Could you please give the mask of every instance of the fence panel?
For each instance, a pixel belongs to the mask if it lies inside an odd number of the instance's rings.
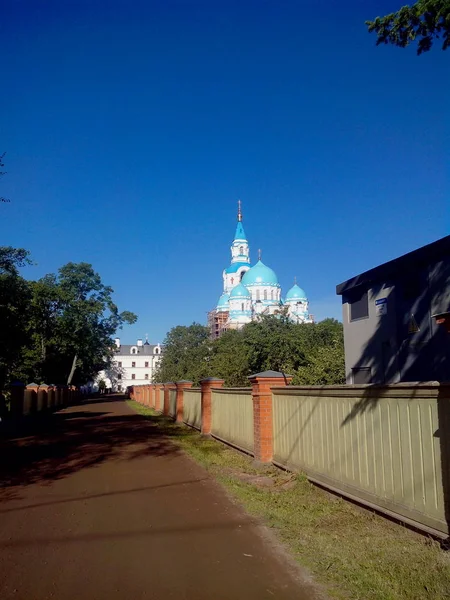
[[[219,438],[231,443],[252,453],[254,449],[253,412],[253,403],[250,389],[244,388],[221,388],[219,389],[212,389],[212,423],[211,430],[212,434]]]
[[[397,384],[377,388],[366,386],[327,386],[312,388],[289,388],[273,391],[274,443],[274,461],[304,471],[312,478],[380,508],[445,533],[448,531],[444,507],[444,488],[446,475],[441,470],[441,448],[445,448],[439,436],[444,436],[442,418],[438,417],[439,384]],[[444,405],[448,414],[450,402],[447,398]]]
[[[189,389],[184,389],[183,408],[183,419],[185,423],[199,430],[201,429],[201,389],[187,388]]]
[[[177,393],[176,389],[170,389],[169,392],[169,416],[176,418],[176,395]]]

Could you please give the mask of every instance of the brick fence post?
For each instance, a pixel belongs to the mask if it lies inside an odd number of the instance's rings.
[[[59,407],[62,403],[62,386],[60,385],[56,385],[55,388],[55,407]]]
[[[31,383],[26,386],[25,391],[24,414],[33,414],[37,412],[38,408],[37,400],[37,396],[39,388],[39,385],[35,383]]]
[[[164,399],[163,414],[166,416],[170,415],[169,414],[170,392],[170,390],[176,389],[176,385],[172,382],[168,382],[163,384],[164,388]]]
[[[210,378],[206,378],[200,381],[201,391],[201,433],[204,435],[211,435],[212,399],[212,388],[222,388],[225,380],[217,378],[211,377]]]
[[[54,408],[55,404],[55,393],[56,395],[55,386],[53,385],[49,385],[47,391],[47,408],[49,409]]]
[[[162,410],[160,399],[161,393],[160,395],[161,385],[162,384],[156,383],[154,385],[154,394],[155,404],[154,406],[156,411],[161,412]]]
[[[43,412],[41,411],[47,410],[46,409],[48,405],[48,390],[49,386],[45,384],[41,384],[39,387],[37,395],[37,408],[38,412]]]
[[[177,394],[176,399],[176,421],[180,423],[183,422],[184,397],[184,390],[192,387],[193,381],[181,380],[176,383]]]
[[[284,387],[292,381],[292,377],[276,371],[266,371],[249,377],[252,387],[253,410],[254,426],[254,456],[256,462],[265,463],[270,463],[273,458],[273,426],[272,387]]]

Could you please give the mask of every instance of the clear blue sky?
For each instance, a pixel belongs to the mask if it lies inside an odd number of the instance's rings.
[[[16,0],[2,5],[0,27],[1,47],[0,151],[6,151],[6,171],[0,190],[13,201],[0,207],[0,244],[29,248],[37,265],[24,271],[28,278],[38,278],[69,261],[90,261],[106,283],[112,286],[120,309],[136,311],[140,321],[120,334],[125,343],[149,333],[150,342],[159,342],[173,325],[203,322],[222,291],[221,272],[229,263],[238,197],[243,200],[244,224],[250,242],[253,262],[261,246],[265,263],[274,268],[286,293],[295,275],[309,296],[311,312],[318,318],[341,316],[335,285],[353,275],[448,234],[450,51],[442,52],[439,45],[419,58],[413,48],[375,47],[375,36],[368,34],[363,20],[398,9],[404,1],[246,1],[161,1],[73,0],[37,2]]]

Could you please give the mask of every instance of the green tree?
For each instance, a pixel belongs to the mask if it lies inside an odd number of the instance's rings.
[[[345,370],[344,351],[342,343],[336,338],[328,345],[322,345],[316,348],[307,358],[307,364],[302,366],[294,373],[293,385],[328,385],[345,384]]]
[[[27,323],[29,311],[30,288],[27,282],[19,274],[19,268],[31,263],[29,256],[29,252],[23,249],[15,249],[11,247],[0,247],[0,390],[4,389],[5,385],[9,382],[14,372],[20,366],[22,351],[28,340],[27,331]]]
[[[5,153],[4,153],[0,155],[0,169],[1,169],[5,166],[3,162],[3,159],[5,155]],[[0,202],[6,203],[11,201],[10,200],[1,196],[0,197]],[[6,172],[0,170],[0,177],[6,174]]]
[[[212,344],[212,356],[210,364],[210,374],[225,379],[225,386],[248,386],[249,384],[247,377],[251,374],[249,366],[249,347],[245,340],[245,335],[244,330],[231,330],[226,332],[217,340]]]
[[[369,32],[377,32],[377,44],[392,44],[404,48],[414,41],[418,40],[417,52],[419,55],[431,49],[434,39],[442,36],[443,41],[442,49],[446,50],[450,43],[450,0],[419,0],[410,6],[406,5],[395,12],[382,17],[377,17],[372,21],[365,21]]]
[[[67,372],[67,384],[72,384],[76,372],[78,381],[84,381],[94,376],[98,371],[109,363],[112,355],[112,336],[116,330],[121,328],[124,323],[133,324],[137,319],[136,315],[127,311],[120,313],[112,298],[113,289],[103,284],[99,274],[95,272],[89,263],[69,263],[59,269],[58,282],[59,307],[60,312],[57,323],[58,350],[62,351],[61,356],[65,358],[64,364],[59,367]]]
[[[304,351],[305,345],[303,328],[309,325],[297,325],[291,322],[286,316],[279,316],[264,316],[259,320],[250,323],[243,328],[244,339],[247,349],[249,370],[252,374],[263,371],[270,370],[280,371],[289,374],[306,362]]]
[[[202,378],[210,376],[212,352],[212,343],[209,338],[209,329],[197,323],[187,326],[176,326],[169,331],[164,342],[164,352],[154,376],[155,381],[164,382],[184,380],[191,380],[197,386]]]

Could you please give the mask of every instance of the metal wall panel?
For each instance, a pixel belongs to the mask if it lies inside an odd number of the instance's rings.
[[[220,438],[246,450],[253,453],[254,447],[253,412],[253,402],[251,394],[251,390],[244,388],[222,388],[218,389],[212,389],[212,434]]]
[[[442,415],[449,412],[450,400],[439,398],[439,385],[411,384],[373,388],[369,393],[369,386],[320,387],[307,389],[293,388],[273,391],[274,445],[274,461],[303,471],[331,486],[444,533],[448,531],[444,507],[444,489],[448,489],[448,474],[442,473],[441,450],[449,445],[441,442],[446,427]],[[449,464],[449,456],[444,463]]]
[[[176,418],[176,400],[177,390],[175,389],[170,389],[169,392],[169,416]]]
[[[191,426],[200,430],[201,428],[201,390],[197,389],[184,389],[183,408],[183,418],[184,422]]]

